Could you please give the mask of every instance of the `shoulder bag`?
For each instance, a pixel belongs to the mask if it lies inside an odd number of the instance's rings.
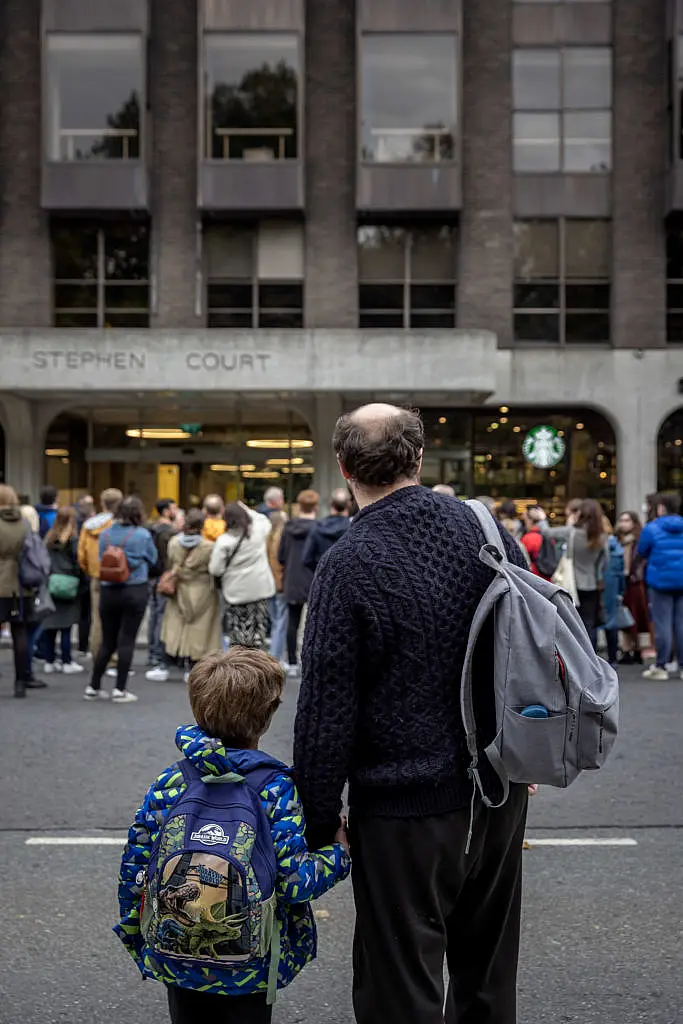
[[[572,526],[569,533],[566,551],[562,556],[558,566],[552,578],[552,582],[557,586],[565,590],[570,596],[575,606],[579,606],[579,601],[575,578],[574,559],[575,531]]]

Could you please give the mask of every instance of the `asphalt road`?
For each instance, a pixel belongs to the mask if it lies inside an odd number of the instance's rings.
[[[34,836],[123,836],[148,782],[176,756],[172,738],[177,724],[191,720],[182,680],[154,685],[137,676],[130,685],[142,698],[136,706],[89,705],[80,699],[84,677],[58,677],[46,692],[32,693],[22,702],[12,700],[8,654],[0,654],[0,767],[3,781],[0,802],[0,856],[4,916],[0,933],[0,1024],[155,1024],[166,1020],[163,989],[152,981],[143,983],[109,928],[116,917],[116,878],[120,849],[116,846],[32,846],[25,841]],[[622,730],[618,747],[604,772],[584,776],[568,792],[543,791],[532,803],[528,833],[533,847],[525,853],[524,927],[520,976],[520,1022],[531,1024],[680,1024],[683,1020],[683,936],[681,891],[683,887],[683,682],[644,683],[632,672],[622,678]],[[350,1000],[350,945],[354,919],[351,888],[344,884],[317,905],[321,956],[276,1003],[275,1024],[353,1024]],[[264,747],[285,760],[289,758],[297,686],[292,684]],[[533,839],[610,838],[635,840],[632,846],[577,847],[533,846]]]

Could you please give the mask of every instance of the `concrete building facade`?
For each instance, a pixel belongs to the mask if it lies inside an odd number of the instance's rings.
[[[81,5],[52,0],[5,0],[0,17],[0,474],[34,500],[42,482],[53,482],[68,499],[110,483],[139,491],[147,502],[170,494],[188,504],[210,489],[255,500],[270,483],[283,483],[290,496],[312,483],[325,494],[339,481],[329,439],[338,414],[371,397],[418,405],[428,430],[425,482],[545,504],[557,516],[569,496],[597,496],[609,510],[640,507],[647,492],[683,488],[683,64],[683,3],[676,0],[437,0],[159,0]],[[559,457],[546,467],[533,460],[534,427],[551,426]]]

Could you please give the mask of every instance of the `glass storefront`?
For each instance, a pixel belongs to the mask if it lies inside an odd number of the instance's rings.
[[[423,409],[427,441],[423,469],[423,482],[429,486],[439,483],[451,484],[460,496],[487,495],[497,499],[513,499],[520,507],[537,502],[543,505],[551,518],[562,520],[566,502],[572,498],[594,498],[601,502],[608,515],[614,516],[616,497],[616,443],[613,429],[603,416],[589,409],[556,410],[539,408],[527,409],[503,407],[472,411],[453,409]],[[540,427],[550,428],[540,435],[541,449],[538,444]]]
[[[665,421],[660,429],[658,440],[658,490],[666,492],[683,492],[683,407],[674,413]]]
[[[309,425],[298,413],[265,406],[260,410],[245,407],[236,423],[216,422],[221,416],[215,408],[200,421],[198,409],[178,410],[173,417],[160,411],[131,416],[128,410],[98,410],[88,415],[63,414],[51,423],[45,450],[46,480],[58,488],[61,501],[74,501],[84,493],[98,494],[107,487],[117,487],[126,493],[138,494],[149,511],[159,498],[172,498],[185,508],[199,505],[208,493],[219,493],[227,501],[241,499],[253,506],[259,504],[268,486],[282,487],[288,504],[292,504],[300,490],[311,487],[314,470],[314,446]]]

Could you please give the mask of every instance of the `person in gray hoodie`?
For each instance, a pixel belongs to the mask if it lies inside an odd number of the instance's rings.
[[[304,566],[314,572],[323,556],[346,532],[350,525],[349,514],[350,501],[348,491],[344,488],[338,488],[332,494],[330,500],[330,514],[315,524],[309,533],[305,543],[302,560]]]

